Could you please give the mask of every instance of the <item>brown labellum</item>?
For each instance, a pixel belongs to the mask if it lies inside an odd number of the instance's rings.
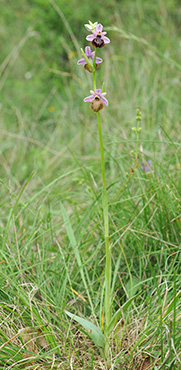
[[[104,40],[102,39],[100,35],[96,35],[98,36],[96,37],[91,41],[92,45],[96,47],[97,48],[101,48],[105,46]]]
[[[92,110],[96,113],[102,109],[103,109],[104,105],[103,103],[98,96],[95,96],[94,100],[91,102],[90,106]]]
[[[91,74],[93,71],[88,64],[85,64],[84,67],[84,69],[90,72]],[[98,64],[96,64],[95,67],[96,70],[98,68]]]

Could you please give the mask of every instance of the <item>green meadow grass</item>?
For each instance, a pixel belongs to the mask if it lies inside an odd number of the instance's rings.
[[[104,318],[105,258],[101,192],[101,169],[96,116],[83,101],[92,87],[91,76],[76,64],[81,55],[78,47],[86,46],[84,24],[90,20],[103,23],[112,43],[98,53],[105,60],[97,72],[97,84],[104,80],[109,104],[101,113],[105,154],[107,190],[109,206],[110,236],[113,268],[112,275],[113,309],[118,310],[129,299],[137,295],[114,328],[110,339],[111,369],[139,370],[180,369],[180,272],[180,200],[179,187],[180,155],[179,132],[180,117],[179,96],[180,78],[178,17],[179,9],[177,1],[107,1],[105,7],[100,0],[94,4],[74,2],[36,0],[22,3],[18,1],[2,1],[0,86],[1,92],[1,165],[0,176],[1,180],[0,289],[0,369],[83,369],[96,370],[109,368],[98,349],[78,324],[68,318],[65,310],[88,319],[104,330]],[[138,139],[132,129],[136,124],[136,107],[142,111],[141,133]],[[149,172],[143,171],[140,163],[150,159],[151,163]],[[83,269],[90,294],[85,289],[81,273]],[[81,257],[81,266],[77,261],[77,247]],[[140,155],[135,165],[135,149]]]

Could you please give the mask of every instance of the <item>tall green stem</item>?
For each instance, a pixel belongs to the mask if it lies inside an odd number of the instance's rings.
[[[112,271],[111,266],[111,251],[109,245],[109,224],[108,209],[108,205],[106,185],[105,165],[104,156],[104,150],[102,132],[101,123],[100,112],[97,112],[97,117],[99,137],[100,147],[101,160],[102,176],[102,202],[103,210],[104,228],[105,246],[106,254],[105,277],[105,303],[104,301],[105,307],[105,333],[106,337],[108,336],[106,330],[108,327],[110,322],[111,316],[112,296],[111,291],[111,275]],[[108,359],[109,353],[108,355],[109,349],[109,342],[108,337],[106,339],[105,355]],[[96,75],[94,69],[93,75],[93,82],[94,92],[96,89]],[[96,54],[97,50],[96,49],[94,59],[94,68],[96,67]]]
[[[95,70],[93,73],[93,85],[95,91],[96,89],[96,83]]]
[[[106,256],[105,277],[105,330],[108,326],[110,321],[111,315],[111,261],[111,252],[109,246],[109,228],[108,207],[107,195],[106,186],[105,165],[104,156],[104,151],[102,133],[101,125],[100,112],[97,113],[98,130],[99,134],[100,150],[101,157],[102,177],[102,198],[103,210],[104,226],[105,240]]]
[[[96,58],[97,50],[96,48],[94,56],[94,60],[93,65],[94,65],[93,80],[93,85],[95,91],[96,89],[96,77],[95,73],[96,65]]]

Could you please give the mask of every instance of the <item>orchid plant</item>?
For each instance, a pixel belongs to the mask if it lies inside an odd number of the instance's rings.
[[[103,61],[100,57],[97,56],[97,50],[105,46],[110,43],[110,39],[106,36],[106,32],[103,29],[103,25],[97,22],[93,23],[89,20],[89,24],[85,24],[86,29],[91,32],[86,38],[87,42],[89,40],[96,51],[92,51],[90,46],[85,46],[85,51],[81,50],[83,58],[79,59],[77,63],[78,65],[82,65],[87,72],[92,73],[93,79],[93,89],[90,90],[91,95],[84,98],[84,102],[90,102],[90,108],[96,113],[97,117],[98,129],[100,146],[100,150],[102,174],[102,202],[104,226],[105,250],[106,261],[105,264],[105,288],[104,311],[102,323],[102,328],[93,324],[93,323],[86,319],[73,314],[69,311],[65,311],[67,315],[83,326],[89,336],[99,348],[102,355],[107,359],[109,358],[109,337],[116,323],[132,301],[134,297],[133,297],[122,306],[116,313],[112,314],[112,301],[113,295],[111,283],[111,277],[112,273],[111,264],[111,250],[109,232],[108,201],[107,196],[106,177],[105,170],[104,151],[100,112],[103,108],[108,106],[108,101],[105,97],[106,93],[103,88],[97,88],[96,79],[96,70]],[[81,273],[91,308],[93,307],[90,295],[83,271],[81,260],[77,246],[74,246],[74,248]],[[64,221],[68,222],[63,205],[61,206],[64,218]]]

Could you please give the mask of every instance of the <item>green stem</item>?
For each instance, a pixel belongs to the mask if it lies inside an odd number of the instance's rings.
[[[97,50],[96,48],[95,52],[93,65],[94,67],[93,78],[93,82],[94,92],[96,89],[96,77],[95,73],[96,65],[96,58]]]
[[[138,163],[138,155],[139,141],[139,135],[138,131],[139,127],[139,120],[137,120],[136,123],[136,161],[135,161],[137,166]]]
[[[96,89],[96,84],[95,71],[93,73],[93,82],[94,92]]]
[[[104,151],[102,133],[101,125],[100,112],[97,113],[98,130],[99,134],[100,150],[101,157],[102,177],[102,198],[103,210],[104,226],[105,240],[106,256],[105,277],[105,331],[108,326],[110,322],[111,314],[111,281],[111,252],[109,246],[109,228],[108,207],[107,195],[106,186],[105,165],[104,158]]]
[[[141,117],[141,113],[139,109],[137,109],[136,124],[136,149],[135,164],[137,167],[138,163],[138,155],[139,141],[140,129],[141,131],[140,125]]]
[[[107,333],[106,331],[109,325],[111,318],[112,295],[111,288],[111,251],[109,247],[109,224],[108,209],[108,205],[106,185],[105,165],[104,156],[104,150],[102,132],[101,123],[100,112],[97,112],[97,117],[99,137],[100,147],[101,160],[102,176],[102,200],[103,210],[104,228],[105,246],[106,254],[105,277],[105,303],[104,301],[105,309],[105,334],[106,338],[105,355],[107,359],[109,356],[109,340],[107,337]],[[95,69],[94,69],[93,76],[93,82],[94,92],[96,89],[96,80]],[[96,67],[96,56],[97,50],[95,50],[94,63],[93,61],[94,68]]]

